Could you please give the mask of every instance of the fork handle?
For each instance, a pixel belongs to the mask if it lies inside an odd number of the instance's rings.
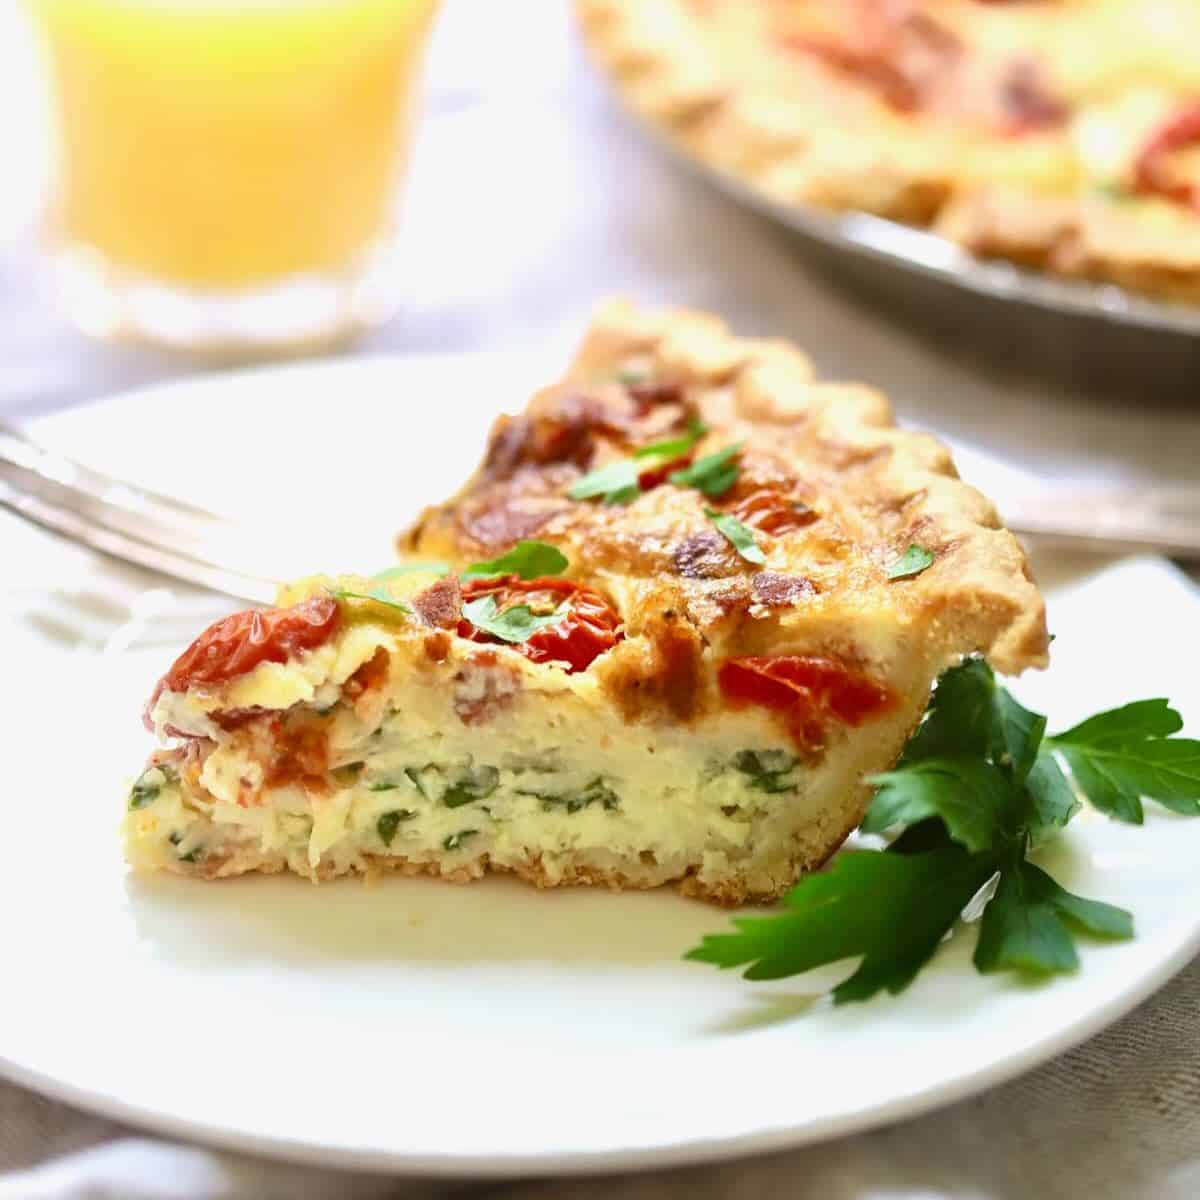
[[[1022,496],[1004,508],[1002,514],[1012,530],[1063,546],[1113,552],[1151,551],[1190,561],[1200,561],[1200,487],[1184,486],[1170,487],[1115,487],[1079,490],[1066,486]]]

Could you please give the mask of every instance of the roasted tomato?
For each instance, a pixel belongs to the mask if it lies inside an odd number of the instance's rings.
[[[282,663],[298,652],[319,646],[332,636],[339,623],[339,607],[334,599],[322,596],[310,599],[292,607],[249,610],[233,614],[213,624],[178,658],[159,682],[147,705],[146,720],[163,690],[182,692],[193,686],[220,685],[248,672],[263,662]]]
[[[526,605],[537,615],[552,613],[565,601],[569,610],[562,621],[537,631],[522,643],[507,643],[533,661],[566,663],[569,672],[585,670],[599,655],[612,648],[623,636],[619,631],[620,617],[612,606],[595,590],[565,579],[550,576],[524,581],[514,574],[497,578],[472,580],[463,584],[463,600],[468,602],[486,595],[494,595],[500,612],[518,604]],[[500,643],[499,639],[463,619],[458,626],[458,635],[477,642]]]
[[[1157,128],[1141,150],[1134,163],[1133,178],[1135,189],[1144,194],[1158,195],[1200,211],[1200,183],[1172,174],[1168,160],[1171,153],[1189,146],[1200,145],[1200,101],[1183,108]]]
[[[896,697],[886,686],[867,676],[829,658],[804,656],[748,656],[725,660],[718,669],[718,683],[723,696],[734,705],[754,704],[784,713],[794,740],[802,747],[820,745],[822,727],[830,718],[855,727],[893,707]]]
[[[763,487],[750,492],[737,502],[730,511],[743,524],[767,534],[776,536],[796,531],[810,524],[817,519],[817,514],[805,504],[775,487]]]

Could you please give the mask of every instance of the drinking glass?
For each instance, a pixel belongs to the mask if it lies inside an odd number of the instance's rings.
[[[395,294],[394,229],[396,199],[405,166],[423,53],[437,0],[25,0],[46,52],[59,136],[57,167],[46,228],[63,296],[76,323],[97,336],[138,338],[189,349],[251,351],[301,347],[336,340],[387,315]]]

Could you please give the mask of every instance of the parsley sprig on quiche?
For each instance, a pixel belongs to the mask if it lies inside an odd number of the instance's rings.
[[[316,879],[386,869],[463,880],[505,870],[540,885],[674,886],[724,904],[777,897],[830,857],[864,816],[878,776],[894,769],[941,673],[977,653],[1006,673],[1046,663],[1044,608],[1021,549],[984,498],[957,477],[946,449],[929,437],[896,429],[886,399],[866,387],[817,381],[804,354],[784,343],[734,337],[714,318],[687,312],[647,313],[617,303],[598,314],[566,376],[537,394],[522,413],[496,420],[482,465],[455,497],[428,510],[399,540],[404,562],[367,578],[310,578],[283,590],[274,609],[235,614],[209,629],[165,672],[146,713],[161,742],[130,798],[125,843],[133,865],[211,878],[251,871],[290,871]],[[1116,731],[1083,727],[1061,757],[1090,755],[1112,781],[1112,805],[1132,814],[1136,770],[1169,772],[1169,763],[1131,765]]]

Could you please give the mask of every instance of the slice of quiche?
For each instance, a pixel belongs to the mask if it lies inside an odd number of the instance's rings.
[[[688,312],[646,313],[616,302],[598,314],[564,380],[536,395],[522,415],[497,419],[482,466],[455,499],[427,511],[400,542],[407,563],[370,578],[313,578],[282,591],[277,608],[236,614],[210,628],[166,672],[146,711],[163,744],[132,788],[124,830],[131,864],[206,877],[289,870],[315,879],[385,869],[465,881],[499,869],[544,886],[584,882],[641,888],[676,882],[684,892],[727,903],[774,897],[832,854],[862,818],[872,774],[889,768],[922,715],[937,674],[969,653],[984,653],[1004,673],[1046,663],[1044,608],[1021,550],[984,497],[957,479],[948,451],[931,437],[897,430],[884,397],[862,386],[815,382],[808,359],[785,343],[735,338],[717,319]]]

